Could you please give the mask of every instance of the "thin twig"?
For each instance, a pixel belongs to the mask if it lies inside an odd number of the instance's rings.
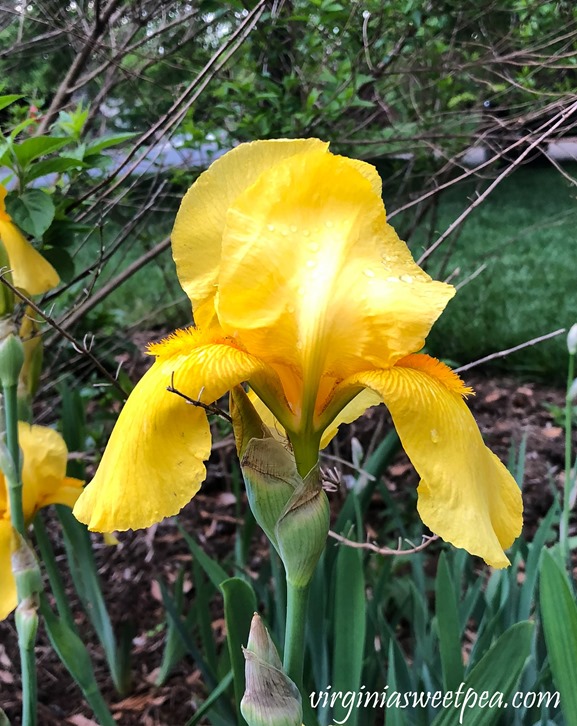
[[[436,535],[429,536],[423,535],[421,544],[415,546],[407,539],[403,539],[399,537],[397,549],[385,547],[381,547],[369,542],[360,542],[349,539],[329,529],[329,536],[336,540],[340,543],[352,548],[368,550],[377,554],[384,556],[393,556],[413,554],[421,551],[440,538]],[[402,546],[403,541],[414,546],[408,549],[403,549]]]
[[[80,344],[50,316],[45,313],[41,308],[5,278],[6,274],[12,270],[5,268],[0,268],[0,282],[10,289],[14,294],[28,306],[47,323],[56,330],[67,340],[71,343],[73,347],[79,354],[88,358],[103,376],[126,398],[128,395],[117,380],[105,368],[84,343]]]
[[[188,403],[192,405],[203,409],[206,413],[218,416],[231,423],[233,422],[231,416],[214,404],[206,404],[200,401],[199,398],[194,399],[183,393],[174,387],[174,371],[171,375],[171,384],[165,388],[167,391],[175,394],[184,399]]]
[[[557,336],[565,332],[566,332],[564,327],[553,332],[540,336],[508,349],[491,354],[472,362],[453,370],[458,373],[465,371],[489,361],[503,357],[520,350]]]
[[[556,122],[540,135],[536,140],[529,144],[523,152],[489,185],[485,191],[481,194],[470,204],[432,245],[424,251],[417,262],[420,266],[447,238],[493,191],[530,153],[534,149],[540,145],[553,131],[564,123],[564,121],[577,111],[577,102],[572,104],[566,111],[560,113]]]

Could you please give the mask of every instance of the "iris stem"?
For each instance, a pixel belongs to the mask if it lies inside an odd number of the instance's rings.
[[[302,693],[306,615],[309,589],[308,585],[304,588],[295,587],[287,579],[287,612],[285,638],[284,659],[283,666],[284,670]]]
[[[570,553],[569,540],[569,521],[571,505],[572,465],[571,445],[572,433],[572,402],[569,395],[570,389],[574,378],[575,368],[575,354],[569,354],[567,388],[565,406],[565,474],[563,505],[560,526],[560,535],[562,550],[567,559]]]
[[[17,385],[2,385],[6,434],[6,445],[12,464],[10,474],[6,476],[12,527],[26,539],[26,530],[22,499],[22,483],[20,467],[20,454],[18,434],[18,414]],[[34,726],[37,722],[37,679],[34,647],[38,617],[35,608],[33,604],[16,613],[16,622],[21,663],[22,693],[22,726]],[[22,601],[19,594],[19,608]]]
[[[2,386],[4,402],[4,410],[6,433],[6,445],[13,464],[13,474],[6,477],[10,504],[11,524],[24,538],[26,534],[22,500],[22,482],[20,472],[20,455],[18,435],[18,416],[17,385]]]
[[[22,705],[22,726],[35,726],[37,722],[37,677],[35,657],[35,644],[38,616],[35,607],[34,610],[23,613],[17,612],[15,617],[18,635],[19,649],[21,661]]]

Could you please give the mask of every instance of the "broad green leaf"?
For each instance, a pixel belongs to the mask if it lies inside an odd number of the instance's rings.
[[[53,152],[70,143],[70,139],[61,137],[37,136],[22,141],[13,145],[13,151],[21,167],[26,170],[30,162],[40,157]]]
[[[115,636],[104,598],[92,547],[90,536],[86,527],[73,517],[71,510],[67,507],[57,504],[56,508],[64,534],[64,543],[71,575],[74,583],[75,588],[103,647],[113,680],[117,691],[122,694],[126,692],[130,678],[130,672],[123,672],[118,657],[118,650]]]
[[[540,577],[540,599],[542,623],[549,660],[554,682],[559,690],[561,698],[561,705],[567,726],[576,726],[577,719],[577,605],[566,574],[547,549],[542,555]]]
[[[8,95],[4,95],[0,96],[0,110],[5,108],[14,102],[24,97],[22,94],[12,94]]]
[[[25,184],[46,175],[54,173],[60,173],[68,170],[72,168],[80,168],[88,166],[81,161],[70,158],[62,157],[57,157],[39,161],[38,163],[31,165],[25,175]]]
[[[33,189],[23,192],[19,197],[12,194],[6,197],[6,209],[16,225],[25,232],[33,237],[40,238],[49,227],[54,217],[55,209],[52,199],[49,195],[40,190]]]
[[[397,660],[399,660],[404,671],[406,667],[402,655],[394,638],[391,638],[389,642],[388,657],[388,668],[387,677],[388,693],[400,692],[402,688],[399,677]],[[386,722],[387,726],[405,726],[404,714],[401,709],[393,708],[386,710]]]
[[[239,578],[230,578],[219,585],[224,597],[224,610],[227,633],[227,642],[234,679],[235,700],[237,711],[237,722],[239,726],[246,723],[240,712],[240,704],[245,688],[245,663],[242,648],[248,641],[251,621],[257,607],[256,599],[253,588],[245,581]]]
[[[101,694],[96,681],[90,656],[84,644],[75,631],[53,613],[44,594],[41,597],[41,610],[46,630],[53,648],[62,662],[81,689],[87,701],[93,709],[99,723],[103,726],[115,726],[115,722]]]
[[[70,254],[65,249],[50,248],[52,249],[44,249],[42,253],[45,258],[51,263],[58,273],[61,279],[65,282],[70,282],[74,276],[75,268],[74,261]]]
[[[448,566],[446,554],[442,552],[439,561],[436,578],[436,613],[443,678],[443,685],[446,690],[455,690],[463,680],[464,671],[461,650],[461,636],[459,623],[458,602],[453,582]]]
[[[125,133],[103,138],[87,144],[84,156],[85,159],[91,156],[98,154],[104,150],[113,146],[118,145],[137,136],[137,133]]]
[[[343,546],[339,548],[336,560],[336,573],[334,615],[334,650],[332,683],[334,691],[359,691],[360,687],[366,634],[366,608],[365,585],[361,550]],[[348,711],[339,699],[335,705],[332,716],[334,721],[341,721],[347,717]],[[347,722],[351,726],[356,726],[359,715],[358,709],[353,709]]]
[[[508,703],[507,700],[517,683],[530,652],[534,628],[534,624],[530,622],[521,622],[510,627],[494,644],[467,676],[463,684],[460,706],[455,706],[456,696],[451,706],[447,705],[434,720],[432,726],[456,726],[464,723],[468,726],[491,726],[501,721]],[[491,707],[488,703],[480,705],[481,695],[485,692],[495,699]],[[465,702],[468,693],[470,698]]]
[[[528,619],[534,604],[535,587],[539,570],[539,563],[546,544],[554,534],[553,525],[557,520],[559,509],[558,501],[554,501],[547,514],[541,522],[538,529],[533,538],[532,542],[528,545],[529,553],[525,565],[525,577],[522,584],[517,615],[520,620]]]

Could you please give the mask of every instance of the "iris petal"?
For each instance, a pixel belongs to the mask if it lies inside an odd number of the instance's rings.
[[[0,519],[0,621],[5,619],[17,605],[17,599],[16,584],[12,573],[11,560],[11,523],[6,520]]]
[[[428,331],[455,291],[451,286],[434,281],[415,264],[407,248],[386,221],[385,209],[370,180],[347,160],[315,149],[286,159],[268,170],[230,206],[224,233],[217,310],[221,326],[238,337],[246,348],[272,365],[292,366],[309,386],[318,386],[323,374],[339,379],[373,365],[385,368],[407,354],[422,347]]]
[[[179,279],[182,286],[192,303],[196,325],[205,328],[209,326],[214,316],[214,301],[222,254],[221,242],[225,224],[227,210],[241,192],[254,183],[262,172],[289,156],[313,149],[326,149],[329,145],[316,139],[266,140],[240,145],[215,161],[198,179],[188,191],[183,200],[176,219],[172,235],[172,249]]]
[[[12,272],[12,278],[15,286],[26,291],[31,295],[37,295],[45,293],[58,285],[60,279],[56,271],[52,266],[28,241],[14,224],[5,209],[4,200],[7,192],[5,187],[0,184],[0,240],[3,244],[8,255]]]
[[[40,508],[56,503],[73,506],[82,489],[83,482],[77,479],[66,477],[67,455],[67,448],[61,435],[52,428],[19,422],[18,429],[19,440],[23,455],[22,469],[23,491],[23,507],[25,520],[29,522]]]
[[[425,355],[410,355],[389,370],[366,372],[353,377],[354,383],[362,383],[380,394],[390,411],[403,446],[422,479],[418,489],[418,509],[424,523],[443,539],[480,557],[493,567],[505,567],[510,563],[503,550],[509,547],[522,529],[522,502],[520,490],[512,476],[496,456],[484,445],[478,428],[462,396],[470,391],[450,369]]]
[[[234,347],[221,343],[206,343],[197,331],[181,331],[164,342],[151,347],[158,359],[136,386],[126,403],[116,424],[95,477],[83,492],[74,509],[74,515],[93,530],[104,531],[142,528],[178,512],[196,494],[207,473],[203,462],[209,457],[211,440],[209,427],[205,412],[165,389],[172,383],[183,394],[206,403],[212,403],[236,384],[247,379],[263,366],[255,358]]]

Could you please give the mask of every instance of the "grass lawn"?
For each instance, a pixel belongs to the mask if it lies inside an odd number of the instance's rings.
[[[480,274],[460,288],[435,327],[428,341],[432,353],[462,364],[562,327],[568,327],[577,321],[577,190],[552,167],[529,166],[519,170],[500,184],[488,199],[473,211],[453,239],[449,238],[430,261],[429,272],[433,277],[446,276],[459,269],[451,281],[457,285],[486,265]],[[502,359],[498,365],[515,371],[562,379],[566,374],[565,335]],[[445,192],[441,201],[436,228],[440,235],[467,206],[474,192],[473,184],[462,184]],[[416,239],[412,249],[417,259],[421,251]],[[443,259],[449,250],[449,261],[442,273]],[[571,175],[577,172],[575,166],[565,166]]]

